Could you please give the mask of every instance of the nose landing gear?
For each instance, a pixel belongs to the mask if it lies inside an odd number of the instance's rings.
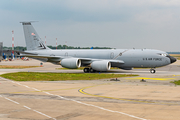
[[[155,69],[151,68],[150,71],[153,75],[156,71]]]

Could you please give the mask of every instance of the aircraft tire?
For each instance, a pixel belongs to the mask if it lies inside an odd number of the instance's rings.
[[[89,73],[90,69],[89,71],[89,68],[84,68],[84,73]]]
[[[153,75],[156,71],[155,69],[150,69],[150,71]]]
[[[90,73],[94,73],[95,71],[95,69],[94,71],[91,67],[89,70]]]

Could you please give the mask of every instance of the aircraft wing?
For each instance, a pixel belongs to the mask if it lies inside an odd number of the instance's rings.
[[[13,51],[17,53],[18,55],[22,54],[26,54],[37,55],[36,53],[32,53],[24,51],[14,50],[10,50],[8,51]]]
[[[14,50],[14,53],[15,51],[18,55],[28,57],[37,58],[41,58],[54,59],[61,59],[64,57],[60,56],[48,55],[39,55],[36,53],[34,53],[23,51]]]
[[[39,55],[25,54],[21,54],[21,56],[31,57],[36,58],[41,58],[54,59],[61,59],[64,58],[60,56],[56,56],[44,55]]]
[[[123,63],[124,65],[124,61],[120,60],[106,59],[99,59],[85,58],[79,58],[82,62],[82,64],[86,65],[90,65],[92,62],[97,61],[109,61],[110,62],[112,67],[118,67],[122,65]]]
[[[72,59],[77,57],[72,57],[58,56],[44,55],[30,54],[32,53],[22,52],[25,53],[20,55],[23,56],[42,59],[47,59],[47,61],[52,62],[58,62],[62,60],[63,59]],[[123,63],[124,65],[124,61],[120,60],[106,59],[99,59],[85,58],[76,58],[80,60],[81,60],[83,66],[87,66],[94,62],[95,61],[108,61],[110,62],[112,67],[118,67],[122,65]]]
[[[124,65],[124,61],[120,60],[110,60],[111,64],[111,67],[120,67],[123,63]]]
[[[124,64],[124,61],[120,60],[108,60],[112,63]]]

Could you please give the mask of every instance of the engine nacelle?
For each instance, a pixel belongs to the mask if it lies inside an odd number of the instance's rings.
[[[81,60],[77,58],[65,58],[67,59],[62,59],[61,62],[61,66],[67,68],[76,69],[74,68],[79,68],[81,65]]]
[[[111,66],[111,63],[109,61],[103,60],[101,61],[95,61],[91,63],[91,68],[97,71],[106,71],[110,70]]]

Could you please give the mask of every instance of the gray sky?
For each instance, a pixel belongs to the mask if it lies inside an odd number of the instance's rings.
[[[15,35],[15,46],[25,46],[24,34],[23,32],[22,25],[18,22],[25,21],[39,21],[32,24],[43,41],[46,35],[47,37],[47,45],[56,45],[55,40],[58,39],[58,44],[66,44],[70,46],[90,47],[93,46],[110,47],[119,49],[134,48],[143,48],[158,49],[166,51],[180,51],[180,0],[0,0],[0,41],[4,41],[4,46],[12,46],[12,30],[14,30]]]

